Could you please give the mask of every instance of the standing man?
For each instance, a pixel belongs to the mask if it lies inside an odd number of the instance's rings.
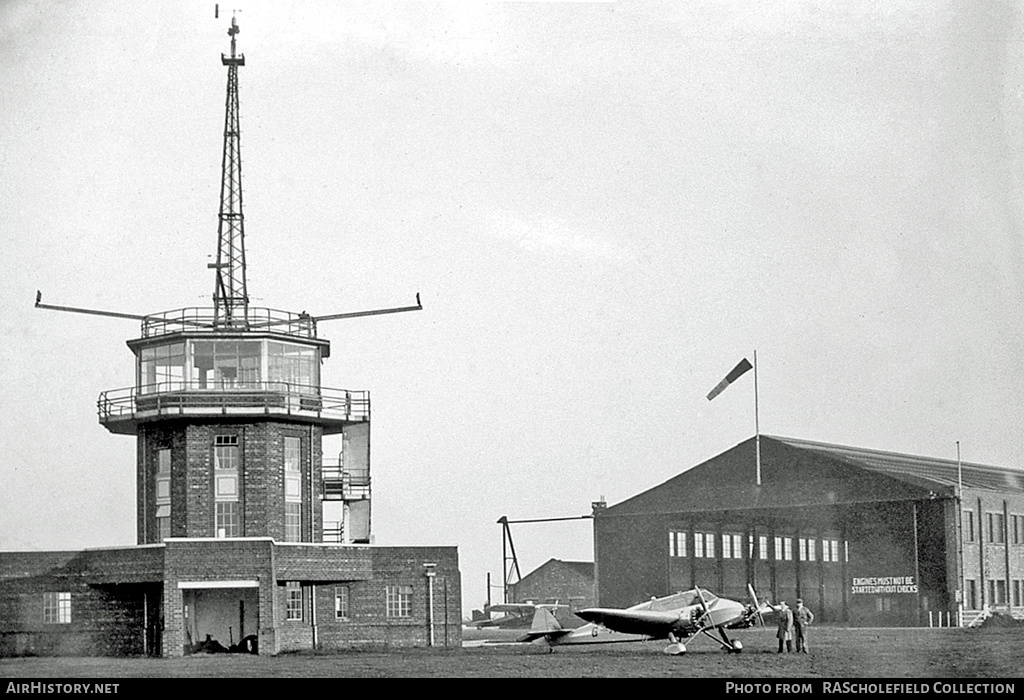
[[[802,599],[797,599],[797,609],[793,613],[797,652],[808,653],[807,644],[807,635],[808,629],[814,620],[814,615],[808,608],[804,607]]]
[[[778,646],[778,653],[783,653],[784,643],[787,652],[792,652],[792,643],[794,628],[794,618],[792,610],[789,608],[785,601],[780,601],[779,606],[771,606],[778,616],[778,626],[777,630]]]

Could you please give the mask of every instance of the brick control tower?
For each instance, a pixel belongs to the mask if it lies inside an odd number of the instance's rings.
[[[325,388],[320,383],[320,366],[330,353],[330,342],[317,336],[317,321],[421,309],[418,296],[416,306],[320,316],[250,307],[246,281],[237,70],[246,64],[244,56],[236,52],[237,21],[231,18],[231,53],[220,57],[228,72],[217,259],[208,266],[216,272],[212,308],[187,308],[143,316],[42,305],[38,307],[141,319],[141,336],[127,342],[136,359],[136,381],[133,387],[103,392],[98,399],[99,421],[112,433],[137,435],[137,543],[158,543],[167,538],[269,537],[280,542],[370,543],[369,392]],[[323,462],[322,437],[342,434],[342,450],[336,461]]]
[[[0,552],[0,655],[131,655],[174,656],[227,650],[271,654],[294,650],[384,645],[461,646],[461,593],[456,546],[379,546],[370,541],[370,402],[368,392],[326,388],[321,384],[320,365],[330,354],[330,342],[317,336],[318,322],[422,309],[418,295],[414,306],[316,316],[250,306],[246,280],[237,71],[246,61],[236,50],[237,21],[230,24],[231,53],[220,57],[228,73],[218,240],[212,308],[187,308],[142,315],[43,304],[37,291],[37,308],[141,320],[140,336],[126,342],[135,356],[136,379],[132,387],[103,392],[98,399],[99,422],[112,433],[137,436],[137,545],[72,552]],[[338,460],[325,463],[322,457],[324,435],[342,436]]]

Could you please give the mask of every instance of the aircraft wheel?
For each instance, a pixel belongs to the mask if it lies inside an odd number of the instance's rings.
[[[663,651],[666,655],[675,655],[677,656],[685,654],[686,650],[685,645],[677,642],[678,643],[673,643],[667,646]]]
[[[743,646],[741,642],[737,640],[737,641],[733,642],[732,649],[732,653],[738,653],[742,652]]]

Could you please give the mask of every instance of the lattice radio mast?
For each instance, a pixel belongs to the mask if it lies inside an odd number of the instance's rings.
[[[241,167],[238,85],[237,67],[245,65],[244,55],[236,54],[236,36],[240,30],[233,15],[228,33],[231,38],[231,57],[222,54],[222,64],[228,67],[218,235],[217,261],[208,265],[217,272],[213,297],[214,305],[214,327],[246,327],[248,323],[248,301],[244,240],[244,218],[242,204]]]

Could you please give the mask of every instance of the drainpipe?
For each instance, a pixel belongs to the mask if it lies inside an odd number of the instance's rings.
[[[435,644],[434,617],[433,584],[436,573],[436,563],[425,563],[426,575],[428,579],[428,614],[429,636],[429,646],[434,648]]]
[[[318,630],[316,610],[316,585],[314,582],[311,586],[311,611],[312,633],[312,647],[314,651],[318,648]]]

